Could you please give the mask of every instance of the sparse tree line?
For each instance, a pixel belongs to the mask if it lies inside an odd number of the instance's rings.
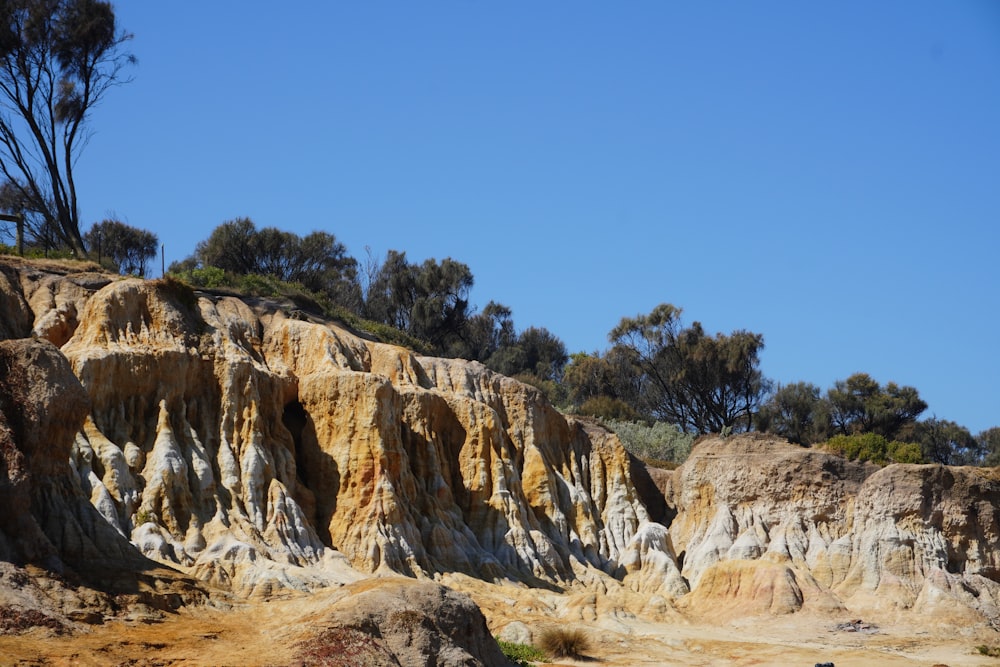
[[[360,318],[405,332],[431,353],[480,361],[490,368],[538,387],[561,409],[602,418],[648,458],[679,459],[687,455],[693,435],[755,431],[774,433],[802,446],[824,445],[849,457],[885,463],[889,461],[1000,465],[1000,427],[974,436],[959,424],[934,417],[919,421],[927,406],[915,388],[890,383],[882,385],[865,373],[856,373],[825,391],[807,382],[776,386],[759,369],[764,336],[747,331],[710,334],[697,322],[683,324],[681,308],[662,303],[648,314],[624,319],[608,335],[610,347],[602,352],[568,354],[562,340],[544,328],[516,329],[511,308],[492,300],[480,311],[469,303],[474,278],[469,266],[450,258],[411,263],[402,251],[390,250],[381,261],[369,255],[362,267],[330,233],[316,231],[304,237],[272,228],[259,229],[246,218],[225,222],[198,244],[192,257],[171,266],[171,271],[196,285],[221,286],[232,275],[260,275],[297,283]]]
[[[340,312],[400,332],[424,352],[479,361],[491,369],[538,387],[560,409],[603,419],[636,454],[661,462],[682,461],[696,435],[756,431],[772,433],[804,446],[823,445],[848,457],[879,462],[932,462],[956,465],[1000,465],[1000,426],[975,435],[957,423],[935,417],[919,420],[928,407],[915,388],[890,382],[882,385],[865,373],[856,373],[825,390],[807,381],[778,386],[764,376],[759,366],[764,336],[745,330],[709,335],[698,321],[685,326],[680,308],[663,303],[647,314],[623,319],[608,335],[610,347],[602,352],[568,354],[563,341],[543,327],[516,329],[511,308],[492,300],[480,311],[469,302],[474,278],[469,266],[450,258],[412,263],[403,251],[389,250],[382,261],[369,255],[362,266],[330,232],[315,231],[303,237],[271,227],[259,228],[246,217],[219,224],[186,260],[172,264],[168,272],[200,287],[230,287],[256,293],[274,293],[267,280],[294,285]],[[94,225],[83,238],[92,256],[124,274],[144,275],[159,246],[155,235],[112,219]]]
[[[515,329],[511,308],[491,300],[480,312],[469,301],[474,278],[469,266],[450,258],[411,263],[404,252],[390,250],[383,260],[369,256],[363,267],[331,233],[316,231],[304,237],[272,227],[259,229],[246,218],[223,223],[196,246],[193,256],[170,267],[172,273],[203,287],[236,286],[248,292],[273,292],[278,284],[298,286],[300,296],[331,308],[432,353],[470,359],[539,387],[559,408],[600,417],[613,427],[629,447],[649,458],[683,459],[694,435],[758,430],[777,434],[804,446],[823,444],[849,457],[878,461],[925,461],[952,464],[1000,464],[1000,426],[974,436],[961,425],[934,417],[919,421],[927,406],[915,388],[879,382],[860,372],[824,391],[805,381],[777,387],[758,368],[764,336],[743,330],[711,335],[697,322],[684,326],[679,308],[663,303],[648,314],[624,319],[609,334],[610,347],[602,352],[568,354],[562,341],[544,328]],[[109,218],[81,234],[73,167],[89,137],[88,116],[110,89],[129,80],[125,72],[135,59],[124,49],[132,36],[118,27],[111,3],[100,0],[11,0],[0,3],[0,249],[19,252],[93,259],[121,273],[144,276],[159,244],[155,234]]]

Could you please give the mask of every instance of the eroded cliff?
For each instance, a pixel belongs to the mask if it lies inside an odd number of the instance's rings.
[[[998,618],[998,483],[992,470],[897,465],[882,469],[757,436],[703,440],[677,471],[647,471],[628,456],[614,435],[594,423],[559,414],[534,389],[471,362],[417,356],[404,349],[375,342],[282,304],[193,292],[179,284],[7,265],[0,267],[0,336],[4,358],[25,357],[11,366],[46,374],[28,382],[47,397],[33,428],[53,435],[41,446],[6,412],[0,427],[6,477],[0,491],[11,507],[32,509],[3,516],[0,558],[14,562],[61,563],[84,570],[100,560],[169,565],[205,583],[248,597],[342,585],[372,574],[452,575],[645,600],[642,609],[716,616],[804,611],[894,614],[911,609],[982,624]],[[59,505],[45,506],[50,484],[62,488]],[[18,374],[9,372],[0,381],[9,396]]]
[[[701,441],[688,460],[662,487],[678,513],[670,528],[671,541],[682,562],[682,573],[693,590],[681,603],[690,610],[735,613],[786,613],[803,609],[863,612],[886,618],[907,610],[948,622],[997,622],[1000,594],[997,559],[1000,542],[1000,477],[995,469],[946,467],[939,465],[892,465],[882,468],[756,436]]]

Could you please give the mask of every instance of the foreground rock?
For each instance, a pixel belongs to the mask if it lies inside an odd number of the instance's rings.
[[[323,617],[324,630],[298,644],[295,660],[308,665],[328,665],[332,667],[398,667],[414,665],[434,665],[438,667],[467,667],[504,665],[508,662],[491,636],[481,611],[468,597],[433,583],[416,583],[404,580],[371,580],[348,588],[349,596],[330,606]]]

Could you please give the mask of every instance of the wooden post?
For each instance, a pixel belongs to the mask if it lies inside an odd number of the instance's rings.
[[[18,255],[23,257],[24,251],[23,247],[24,243],[24,215],[19,213],[17,214],[0,214],[0,221],[16,222],[16,244]]]

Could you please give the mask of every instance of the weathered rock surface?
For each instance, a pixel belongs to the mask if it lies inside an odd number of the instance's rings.
[[[170,283],[117,279],[80,298],[80,287],[59,286],[67,277],[50,277],[31,293],[64,294],[78,314],[61,349],[86,392],[91,407],[69,455],[81,488],[109,525],[154,560],[172,564],[243,595],[265,595],[282,588],[307,589],[352,581],[361,573],[396,572],[422,576],[446,571],[525,581],[568,582],[604,574],[629,577],[638,585],[678,592],[679,575],[664,577],[673,562],[668,555],[643,557],[646,552],[667,549],[664,532],[654,528],[630,481],[628,457],[611,434],[590,424],[566,419],[546,404],[535,390],[469,362],[416,357],[404,349],[366,341],[338,327],[286,317],[282,312],[255,311],[235,297],[195,297]],[[35,327],[53,312],[55,300],[32,297]]]
[[[853,609],[886,614],[903,610],[969,620],[997,619],[1000,590],[997,561],[1000,538],[1000,478],[995,469],[945,467],[938,465],[891,465],[885,468],[857,463],[756,435],[701,441],[685,464],[676,470],[663,489],[678,514],[669,528],[672,544],[683,564],[682,573],[693,591],[682,603],[692,610],[784,613],[811,608],[820,610]]]
[[[146,558],[104,520],[82,492],[69,459],[72,444],[89,408],[87,396],[63,355],[49,342],[29,338],[0,342],[0,551],[0,605],[16,630],[24,623],[62,629],[78,623],[100,622],[104,612],[121,614],[140,607],[155,614],[204,597],[205,593],[192,581],[166,570]]]
[[[323,618],[324,630],[299,645],[297,658],[304,664],[343,667],[389,667],[416,666],[439,667],[468,667],[497,666],[509,664],[490,634],[483,614],[470,598],[437,584],[407,580],[378,579],[354,586],[348,590],[349,596],[330,606]]]
[[[627,455],[614,435],[592,422],[558,414],[534,389],[469,362],[416,356],[405,349],[369,341],[337,325],[224,296],[193,293],[182,285],[0,265],[0,351],[1,443],[0,511],[0,560],[76,572],[141,571],[155,561],[246,598],[351,584],[371,574],[456,575],[557,590],[580,589],[581,618],[604,607],[589,598],[646,599],[643,609],[716,616],[807,611],[894,614],[910,610],[979,624],[999,618],[1000,485],[993,470],[896,465],[881,469],[757,436],[705,439],[676,472],[647,470]]]

